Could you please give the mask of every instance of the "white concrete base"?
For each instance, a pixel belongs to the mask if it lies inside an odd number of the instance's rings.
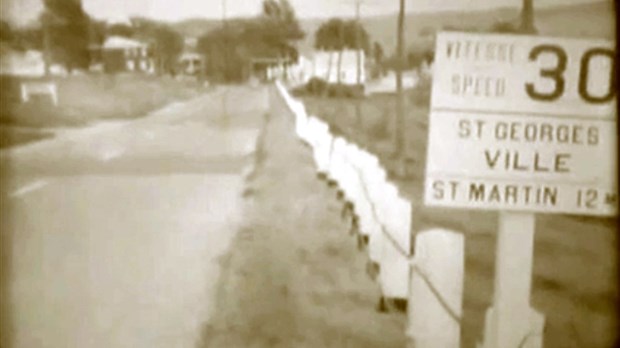
[[[460,348],[460,322],[462,314],[463,290],[464,282],[465,240],[464,235],[453,231],[438,229],[433,229],[418,233],[415,238],[415,252],[412,266],[414,267],[411,273],[410,293],[408,305],[408,324],[407,335],[414,348]]]
[[[402,255],[395,245],[390,241],[386,235],[382,233],[381,236],[382,241],[380,243],[382,254],[381,253],[379,280],[383,297],[393,299],[407,299],[409,291],[409,276],[410,270],[409,261],[406,255]]]
[[[478,345],[478,348],[543,348],[543,332],[545,323],[545,319],[544,315],[532,308],[527,306],[516,309],[511,309],[497,310],[493,307],[489,308],[486,313],[485,320],[484,343]]]

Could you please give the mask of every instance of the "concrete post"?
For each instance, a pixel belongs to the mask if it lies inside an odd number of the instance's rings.
[[[435,229],[419,233],[416,237],[414,258],[411,274],[411,288],[408,303],[408,328],[407,335],[410,341],[408,347],[423,348],[460,348],[460,318],[462,314],[462,304],[464,280],[464,235],[452,231],[440,229]]]
[[[488,309],[485,320],[485,328],[483,348],[542,348],[542,334],[544,326],[544,316],[530,307],[530,296],[532,277],[535,215],[531,213],[501,212],[497,243],[494,298],[493,308]]]

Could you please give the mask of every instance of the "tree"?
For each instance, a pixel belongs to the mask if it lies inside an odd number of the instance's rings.
[[[406,67],[409,69],[416,69],[420,67],[424,63],[431,64],[434,58],[434,53],[433,49],[419,49],[413,50],[408,52],[407,57],[407,62]]]
[[[91,20],[89,34],[89,44],[97,46],[102,45],[105,40],[107,36],[107,25],[105,21],[95,20]]]
[[[262,57],[282,57],[287,59],[296,61],[298,58],[298,52],[292,43],[304,38],[305,34],[300,25],[293,8],[288,0],[263,0],[263,11],[260,17],[256,20],[249,23],[250,27],[257,26],[257,28],[248,33],[250,37],[253,31],[259,35],[257,42],[248,46],[254,46],[253,50],[254,54]]]
[[[384,66],[385,54],[383,48],[379,42],[374,42],[372,47],[372,55],[374,62],[371,72],[371,77],[376,78],[384,75]]]
[[[294,41],[302,39],[305,35],[296,17],[294,10],[287,0],[265,0],[262,5],[262,12],[258,17],[249,19],[239,19],[228,21],[226,25],[213,30],[199,38],[198,50],[207,56],[207,73],[212,80],[231,82],[232,81],[240,81],[244,79],[252,58],[266,58],[296,60],[298,56],[297,50],[293,45]]]
[[[198,45],[198,50],[206,55],[207,59],[207,66],[206,71],[210,79],[214,80],[227,82],[240,80],[240,72],[243,66],[239,61],[239,57],[232,48],[239,46],[241,42],[237,28],[238,22],[228,23],[227,27],[221,27],[211,31],[199,38]]]
[[[370,43],[369,34],[361,24],[354,20],[345,21],[339,18],[332,18],[321,24],[321,25],[315,33],[314,48],[329,51],[338,51],[337,75],[339,81],[340,75],[342,52],[344,49],[363,50],[367,55],[370,50]],[[331,55],[328,65],[328,79],[331,72]]]
[[[128,25],[120,23],[116,23],[118,24],[113,24],[109,26],[106,30],[106,36],[118,36],[130,38],[134,35],[134,28]]]
[[[183,36],[167,25],[159,22],[139,17],[131,18],[133,30],[133,37],[139,40],[150,43],[153,47],[156,59],[158,63],[160,73],[167,73],[174,74],[178,56],[182,52],[184,45],[184,41]]]
[[[65,66],[70,71],[76,68],[86,69],[89,64],[89,50],[88,52],[90,19],[83,9],[81,0],[44,0],[45,9],[42,16],[42,20],[44,35],[44,44],[48,65],[53,62],[57,62]]]
[[[278,40],[299,40],[304,39],[305,35],[296,17],[294,9],[287,0],[264,0],[262,13],[261,24],[265,25],[268,32],[277,37]]]
[[[28,28],[12,28],[12,41],[16,48],[24,50],[43,50],[43,36],[41,28],[33,27]]]
[[[375,41],[373,45],[373,57],[376,63],[380,65],[383,61],[385,55],[384,50],[381,44],[380,43]]]
[[[318,49],[325,50],[359,49],[364,50],[367,54],[370,50],[370,43],[369,34],[362,25],[353,20],[345,21],[338,18],[332,18],[322,24],[315,33],[314,47]],[[359,41],[358,38],[358,29],[359,31]]]
[[[0,22],[0,41],[5,42],[9,42],[13,41],[14,37],[12,29],[8,22],[7,22],[3,20],[1,21]]]

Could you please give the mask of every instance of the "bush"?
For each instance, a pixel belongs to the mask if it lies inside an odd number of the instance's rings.
[[[327,88],[327,82],[324,80],[319,78],[313,77],[306,84],[292,89],[291,92],[292,95],[297,97],[306,96],[322,96],[325,92]]]
[[[494,23],[490,30],[491,32],[496,33],[506,33],[513,34],[518,32],[517,28],[511,23],[510,22],[502,21],[497,21],[499,22]]]
[[[380,119],[375,121],[368,127],[366,132],[370,139],[377,141],[387,139],[390,137],[389,124],[388,119]]]
[[[356,85],[336,84],[328,85],[328,96],[338,98],[360,98],[364,96],[364,89],[363,85]]]
[[[314,95],[319,95],[323,94],[328,86],[328,83],[324,80],[320,78],[314,77],[307,82],[307,83],[305,87],[306,90],[309,94]]]
[[[417,85],[408,94],[409,99],[414,105],[418,105],[427,106],[430,104],[432,83],[431,78],[421,78]]]
[[[296,96],[326,96],[334,98],[362,98],[364,95],[364,87],[362,84],[358,85],[336,84],[329,84],[324,79],[313,77],[304,85],[293,90],[292,94]]]

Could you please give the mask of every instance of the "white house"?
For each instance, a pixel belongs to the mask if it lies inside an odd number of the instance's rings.
[[[113,36],[106,39],[101,48],[101,52],[104,68],[106,72],[141,72],[151,74],[155,72],[155,59],[153,51],[149,44],[131,39],[117,36]]]
[[[267,79],[284,79],[294,84],[304,84],[314,77],[328,81],[330,83],[339,83],[353,85],[358,84],[358,52],[359,54],[359,84],[365,84],[367,75],[366,68],[366,59],[363,51],[351,50],[345,50],[341,51],[315,51],[310,58],[300,55],[296,63],[292,65],[275,65],[267,68]]]
[[[396,93],[396,79],[394,71],[390,71],[385,75],[380,78],[367,83],[365,90],[365,94],[382,93]],[[417,84],[420,78],[420,74],[414,70],[407,71],[403,71],[402,77],[403,89],[409,89],[414,88]]]
[[[33,50],[23,51],[14,50],[7,45],[3,45],[0,55],[1,55],[0,64],[0,73],[4,75],[30,76],[31,77],[43,76],[45,73],[45,64],[42,52]]]
[[[345,50],[341,51],[316,51],[313,55],[312,61],[313,67],[312,72],[312,76],[322,78],[330,83],[357,84],[364,84],[366,80],[365,55],[362,50]],[[358,63],[360,76],[358,82]],[[358,53],[359,55],[359,63],[358,60]]]
[[[286,78],[286,80],[294,84],[304,84],[313,76],[313,72],[314,66],[312,60],[309,59],[302,55],[299,55],[297,62],[293,65],[290,65],[284,69],[282,72]],[[270,74],[276,74],[278,71],[278,69],[274,69]]]
[[[206,57],[198,51],[198,38],[194,37],[184,37],[184,47],[182,52],[178,58],[178,65],[179,73],[183,75],[198,77],[199,76],[204,75],[206,66]]]

